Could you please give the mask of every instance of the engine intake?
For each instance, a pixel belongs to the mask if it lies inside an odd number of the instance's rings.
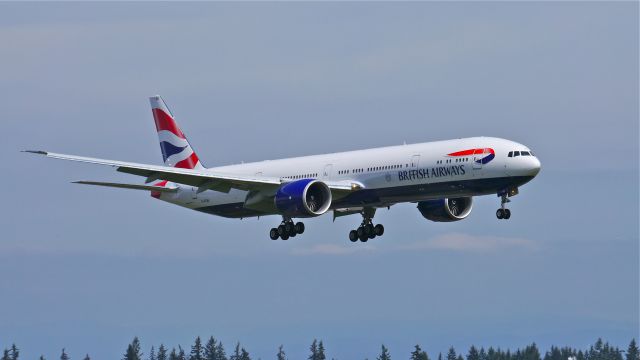
[[[472,209],[472,197],[462,197],[460,198],[447,198],[435,200],[421,201],[417,206],[423,217],[429,220],[437,222],[449,222],[462,220],[468,216]]]
[[[328,186],[323,182],[312,179],[303,179],[284,184],[278,190],[274,199],[276,207],[281,214],[293,217],[313,217],[321,215],[329,209],[332,199],[331,192]]]

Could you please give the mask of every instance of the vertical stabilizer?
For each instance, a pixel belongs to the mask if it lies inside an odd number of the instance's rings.
[[[178,126],[173,115],[169,110],[162,98],[158,95],[150,97],[150,102],[156,127],[158,134],[160,147],[165,165],[178,168],[193,169],[204,169],[198,157],[189,143],[181,129]]]

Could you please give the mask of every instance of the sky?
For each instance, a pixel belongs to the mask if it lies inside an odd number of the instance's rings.
[[[406,358],[417,342],[433,357],[453,346],[465,352],[471,344],[515,349],[535,341],[544,351],[552,344],[586,348],[600,336],[623,348],[639,333],[639,181],[638,2],[268,3],[4,3],[0,4],[0,92],[3,130],[0,143],[4,190],[0,218],[0,348],[17,342],[26,358],[57,358],[63,346],[75,360],[88,353],[95,359],[118,359],[134,336],[140,336],[145,354],[151,345],[189,346],[197,335],[217,337],[231,350],[237,340],[256,358],[272,359],[281,343],[291,359],[305,358],[313,338],[323,339],[330,359],[374,359],[384,342],[394,358]],[[288,241],[269,241],[268,230],[280,221],[277,217],[237,220],[214,217],[159,202],[142,192],[71,185],[74,180],[142,182],[140,178],[97,166],[52,160],[18,152],[27,148],[154,164],[162,162],[147,97],[162,94],[205,165],[217,165],[480,135],[504,137],[528,145],[542,161],[542,172],[513,198],[509,222],[494,218],[500,200],[494,196],[475,197],[473,213],[464,221],[438,224],[423,219],[413,203],[378,211],[374,222],[385,224],[385,236],[365,243],[349,243],[347,233],[361,222],[357,215],[332,221],[330,214],[306,221],[306,233]]]

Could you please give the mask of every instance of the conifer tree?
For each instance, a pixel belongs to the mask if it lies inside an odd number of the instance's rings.
[[[311,353],[308,358],[308,360],[319,360],[318,357],[318,352],[317,341],[318,340],[314,339],[310,347],[310,351]]]
[[[448,351],[447,358],[447,360],[457,360],[457,356],[455,350],[453,346],[451,346]]]
[[[381,352],[379,356],[378,355],[377,360],[389,360],[391,359],[390,356],[388,349],[384,345],[381,345]]]
[[[210,337],[204,347],[204,351],[203,355],[205,360],[217,360],[216,355],[216,341],[213,336],[210,336]]]
[[[149,360],[157,360],[154,346],[152,346],[150,350],[149,356]]]
[[[411,355],[410,360],[429,360],[429,358],[426,352],[422,351],[421,347],[417,344],[416,344],[413,352],[411,352]]]
[[[278,349],[277,358],[277,360],[286,360],[286,354],[283,349],[283,345],[280,345]]]
[[[457,356],[457,360],[464,360],[464,356],[463,358],[462,354],[460,354]]]
[[[233,355],[230,356],[229,360],[240,360],[241,355],[240,348],[240,344],[241,343],[237,342],[236,347],[235,347]]]
[[[169,355],[169,360],[178,360],[178,356],[175,348],[172,348],[172,349]]]
[[[243,346],[241,349],[240,356],[240,360],[251,360],[250,356],[248,352]]]
[[[321,341],[320,339],[318,346],[317,360],[326,360],[325,351],[325,350],[322,339]]]
[[[140,343],[138,337],[136,336],[133,340],[131,344],[129,344],[123,358],[123,360],[142,360],[142,354],[140,348]]]
[[[167,351],[163,344],[161,344],[158,350],[158,352],[156,358],[158,360],[168,360],[167,357]]]
[[[216,360],[227,360],[226,353],[223,345],[221,341],[218,341],[218,344],[216,348]]]
[[[91,360],[88,354],[86,354],[83,360]]]
[[[468,354],[467,355],[467,360],[480,360],[480,355],[478,351],[475,347],[476,346],[472,345],[469,350]]]
[[[438,356],[438,360],[443,360],[442,353],[440,352]]]
[[[10,359],[13,360],[18,360],[20,352],[15,343],[13,343],[10,349]]]
[[[2,360],[12,360],[10,359],[9,350],[5,348],[3,351],[3,355],[1,359]]]
[[[636,343],[635,339],[632,339],[628,347],[626,354],[626,360],[640,360],[640,355],[638,347]]]
[[[179,345],[178,346],[178,360],[186,360],[186,357],[184,349]]]
[[[201,342],[201,340],[199,336],[197,336],[194,344],[191,348],[191,352],[189,358],[189,360],[203,360],[203,348]]]
[[[40,355],[39,360],[45,360],[44,356],[42,355]]]
[[[68,360],[70,359],[68,355],[65,350],[65,348],[63,348],[60,356],[60,360]]]

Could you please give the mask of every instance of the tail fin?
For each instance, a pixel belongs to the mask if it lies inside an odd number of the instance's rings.
[[[178,126],[174,118],[162,98],[158,95],[149,98],[151,105],[163,158],[165,165],[178,168],[195,169],[202,169],[204,168],[186,138],[184,134]]]

